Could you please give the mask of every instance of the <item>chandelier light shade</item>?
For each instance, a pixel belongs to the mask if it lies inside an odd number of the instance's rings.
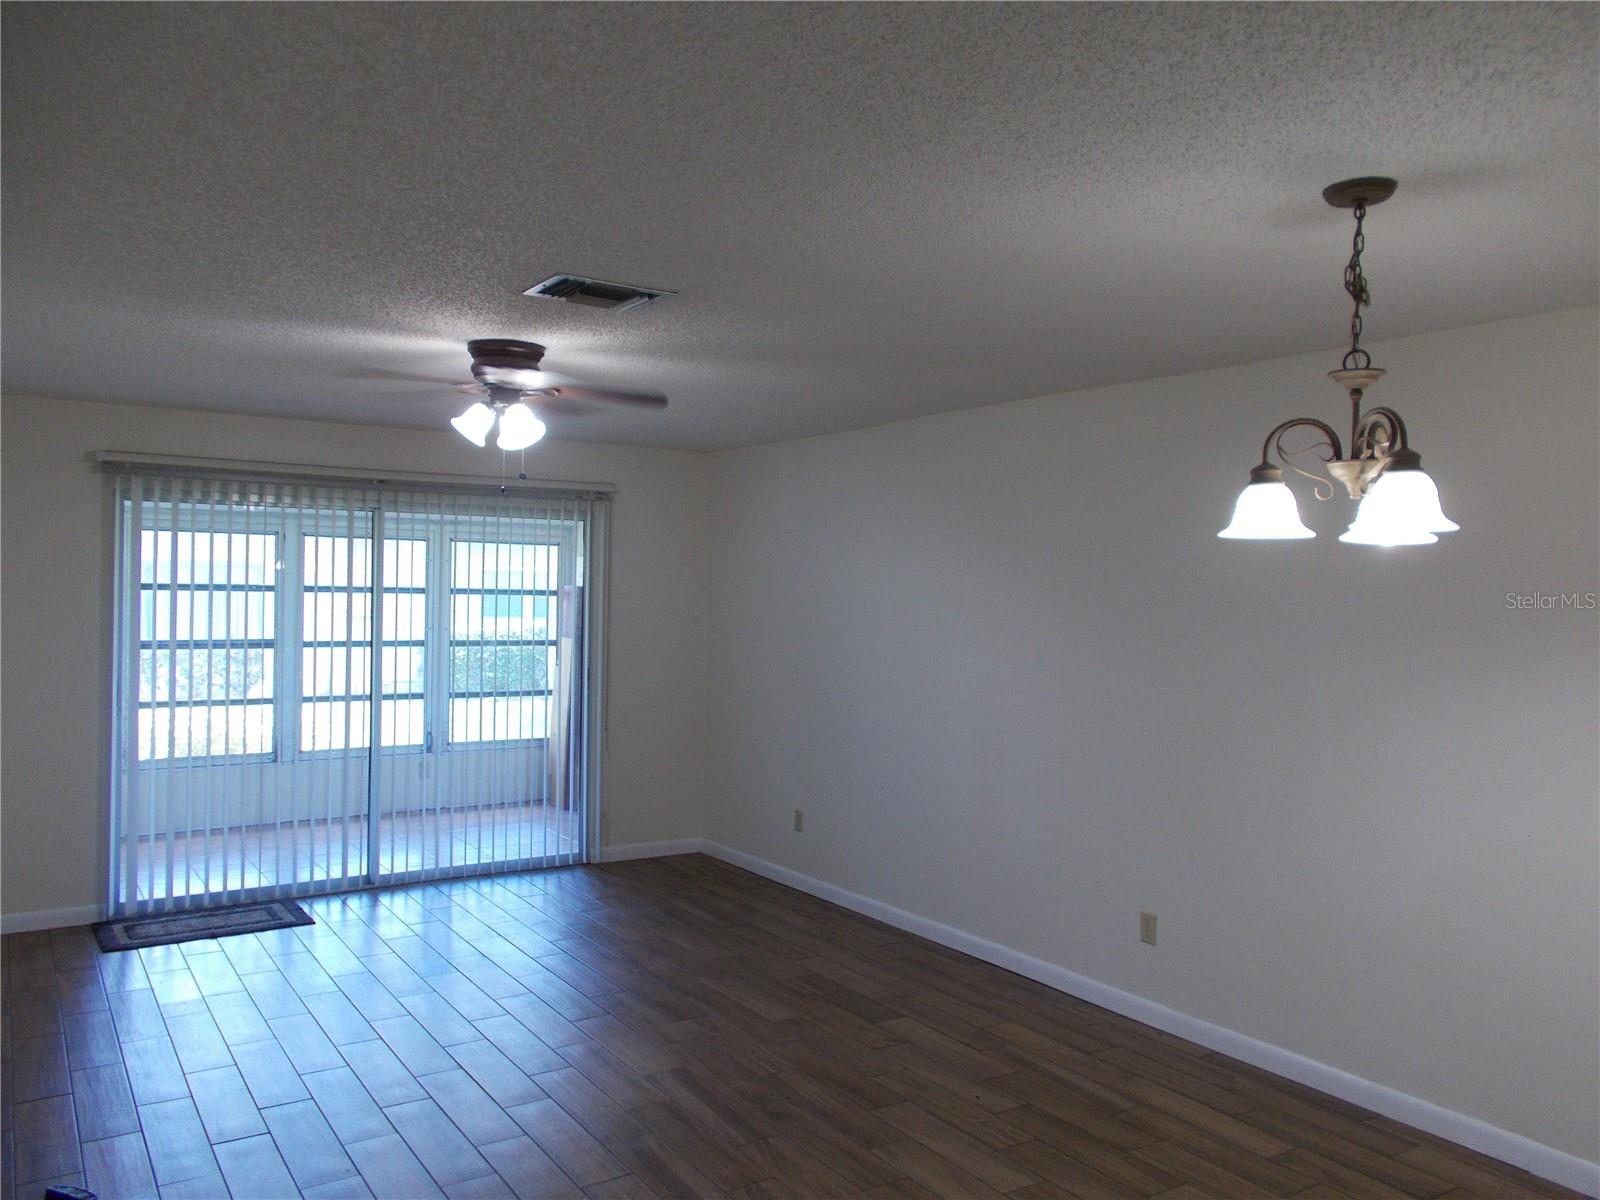
[[[1436,542],[1438,533],[1458,531],[1459,526],[1445,515],[1440,505],[1437,488],[1430,477],[1418,467],[1391,464],[1368,490],[1360,503],[1355,520],[1340,540],[1346,543],[1387,546],[1430,544]]]
[[[1315,536],[1301,521],[1293,496],[1273,458],[1316,482],[1315,496],[1330,500],[1340,484],[1359,507],[1341,543],[1389,547],[1435,544],[1439,535],[1461,528],[1443,513],[1436,485],[1422,468],[1419,454],[1410,445],[1406,424],[1394,409],[1382,406],[1361,411],[1366,390],[1384,376],[1384,370],[1372,366],[1370,353],[1361,348],[1362,309],[1371,302],[1361,260],[1365,245],[1363,226],[1368,207],[1392,197],[1397,185],[1391,178],[1366,177],[1333,184],[1322,193],[1329,205],[1354,210],[1355,228],[1351,257],[1344,271],[1344,286],[1354,305],[1350,326],[1351,346],[1338,369],[1328,376],[1348,392],[1351,416],[1348,459],[1338,434],[1329,424],[1313,418],[1295,418],[1281,423],[1266,436],[1260,465],[1251,471],[1249,483],[1237,499],[1232,522],[1217,535],[1228,540],[1300,540]],[[1317,436],[1309,445],[1288,450],[1284,436],[1297,429],[1310,431]],[[1306,470],[1289,460],[1307,455],[1319,459],[1326,473]]]
[[[1407,514],[1402,506],[1389,502],[1380,484],[1375,484],[1372,489],[1359,503],[1355,520],[1339,539],[1342,543],[1388,547],[1423,545],[1437,543],[1438,539],[1436,534],[1424,528]]]
[[[1313,538],[1316,534],[1302,523],[1294,494],[1283,481],[1281,470],[1264,463],[1251,472],[1251,481],[1240,494],[1236,502],[1232,522],[1217,535],[1223,539],[1245,540],[1285,540]]]
[[[1459,531],[1460,527],[1443,512],[1437,487],[1431,477],[1421,469],[1419,458],[1413,453],[1409,456],[1417,461],[1413,464],[1400,461],[1407,455],[1403,452],[1392,456],[1389,464],[1369,493],[1368,499],[1385,498],[1386,503],[1394,505],[1406,521],[1434,534]]]

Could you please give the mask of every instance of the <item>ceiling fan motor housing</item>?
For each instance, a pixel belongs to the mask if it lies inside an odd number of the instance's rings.
[[[512,339],[477,339],[468,342],[468,349],[472,359],[472,375],[485,386],[520,389],[540,386],[539,375],[545,348],[536,343]]]
[[[546,411],[579,414],[590,411],[593,404],[621,404],[650,409],[666,407],[667,398],[660,394],[623,391],[584,383],[544,371],[542,367],[545,347],[537,343],[514,339],[473,339],[466,344],[472,360],[471,372],[478,385],[486,390],[491,405],[514,403],[520,399],[541,404]]]

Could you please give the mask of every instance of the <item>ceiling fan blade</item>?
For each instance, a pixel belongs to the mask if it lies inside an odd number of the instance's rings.
[[[480,390],[477,384],[463,382],[459,377],[449,378],[414,374],[378,369],[366,369],[362,370],[339,372],[340,377],[354,380],[384,382],[398,382],[445,386],[467,390]]]
[[[589,386],[563,383],[545,391],[546,395],[564,400],[582,402],[620,404],[643,408],[658,409],[666,407],[668,403],[667,397],[657,394],[628,392]]]
[[[560,417],[585,417],[595,415],[603,410],[601,406],[592,403],[555,395],[551,392],[546,392],[527,394],[522,398],[542,415],[552,415]]]

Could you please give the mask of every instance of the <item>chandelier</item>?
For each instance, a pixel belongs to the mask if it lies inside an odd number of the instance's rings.
[[[1295,498],[1273,460],[1314,481],[1317,499],[1331,499],[1341,484],[1351,500],[1359,501],[1354,520],[1339,540],[1346,543],[1391,547],[1437,543],[1439,534],[1460,529],[1442,511],[1436,484],[1422,469],[1419,454],[1411,447],[1405,422],[1394,409],[1378,406],[1361,411],[1366,390],[1386,373],[1372,366],[1370,354],[1360,346],[1363,307],[1371,301],[1360,258],[1365,247],[1363,226],[1368,207],[1390,198],[1397,186],[1393,179],[1370,176],[1332,184],[1322,194],[1329,205],[1353,210],[1355,226],[1351,256],[1344,273],[1344,287],[1354,303],[1350,326],[1351,345],[1339,368],[1327,374],[1348,392],[1351,416],[1348,459],[1337,431],[1321,420],[1301,416],[1281,423],[1266,436],[1261,463],[1250,471],[1249,483],[1239,495],[1230,524],[1217,536],[1237,540],[1292,540],[1313,538],[1315,533],[1301,522]],[[1319,435],[1311,444],[1287,449],[1283,437],[1300,428]],[[1300,468],[1291,458],[1315,458],[1323,464],[1326,475]]]

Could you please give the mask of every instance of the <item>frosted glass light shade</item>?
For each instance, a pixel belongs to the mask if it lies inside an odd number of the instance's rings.
[[[1300,540],[1312,538],[1316,535],[1301,522],[1294,496],[1286,484],[1279,479],[1272,481],[1253,481],[1244,488],[1237,499],[1231,523],[1217,535],[1221,538],[1239,540]]]
[[[1438,533],[1459,531],[1460,526],[1443,513],[1437,486],[1428,474],[1420,468],[1391,468],[1383,472],[1374,485],[1373,492],[1382,495],[1386,504],[1405,514],[1406,518],[1429,532]]]
[[[546,426],[525,403],[518,402],[507,407],[501,415],[497,444],[501,449],[511,451],[523,449],[539,441],[546,434]]]
[[[1439,540],[1435,534],[1391,512],[1382,511],[1381,505],[1375,509],[1369,496],[1361,501],[1355,520],[1339,539],[1342,543],[1388,547],[1434,544]]]
[[[1402,503],[1396,493],[1381,491],[1381,477],[1360,501],[1354,521],[1339,540],[1343,543],[1389,547],[1434,544],[1438,538],[1415,513]]]
[[[495,422],[495,412],[487,405],[481,402],[476,402],[458,416],[450,420],[452,425],[464,438],[481,447],[486,445],[487,437]]]
[[[1353,523],[1340,540],[1352,544],[1395,546],[1432,544],[1438,541],[1436,533],[1457,531],[1460,527],[1442,512],[1436,485],[1420,467],[1391,467],[1380,475],[1362,500]]]

